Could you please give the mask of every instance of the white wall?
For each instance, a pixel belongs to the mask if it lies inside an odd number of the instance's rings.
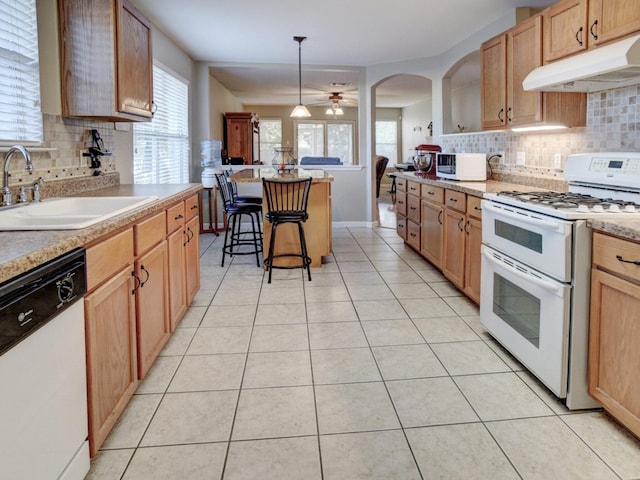
[[[428,143],[432,143],[432,139],[429,135],[428,125],[432,120],[432,98],[423,101],[404,108],[402,112],[402,156],[404,162],[410,161],[410,157],[414,155],[415,151],[411,150],[418,145]]]
[[[451,97],[451,106],[452,132],[461,133],[457,128],[458,125],[464,127],[464,132],[474,132],[481,131],[481,112],[480,83],[476,82],[453,90]]]

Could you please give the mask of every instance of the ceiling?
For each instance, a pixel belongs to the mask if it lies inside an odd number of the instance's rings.
[[[392,2],[377,0],[325,0],[319,4],[294,0],[246,0],[233,2],[219,0],[133,0],[134,4],[163,32],[195,60],[210,63],[211,74],[244,104],[263,105],[292,105],[298,103],[298,44],[292,38],[297,35],[309,37],[302,44],[302,69],[303,103],[312,104],[327,100],[331,92],[343,92],[344,99],[357,101],[358,82],[365,67],[438,55],[520,6],[543,7],[550,5],[554,0],[399,0]],[[382,107],[403,107],[430,97],[430,80],[414,76],[398,76],[384,83],[377,89],[376,104]],[[453,77],[453,86],[479,79],[479,55],[474,55]]]

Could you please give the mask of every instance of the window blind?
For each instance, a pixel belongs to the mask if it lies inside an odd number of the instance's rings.
[[[0,142],[32,142],[41,143],[43,138],[42,116],[40,105],[40,88],[38,54],[38,44],[35,0],[0,0]]]
[[[153,80],[154,102],[158,107],[151,122],[134,124],[134,183],[144,184],[189,183],[189,143],[188,120],[188,87],[187,83],[159,67],[154,65],[153,70]]]

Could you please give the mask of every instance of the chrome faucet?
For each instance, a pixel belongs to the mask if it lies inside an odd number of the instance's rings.
[[[24,158],[25,162],[25,170],[29,172],[33,172],[33,165],[28,152],[24,146],[16,145],[10,148],[6,154],[4,160],[4,170],[2,194],[2,206],[8,206],[12,204],[12,198],[11,191],[9,188],[9,168],[11,160],[15,152],[20,152]]]

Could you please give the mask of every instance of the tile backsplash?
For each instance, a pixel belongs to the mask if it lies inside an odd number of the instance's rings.
[[[640,85],[591,93],[587,97],[587,127],[574,128],[561,132],[530,133],[504,131],[446,135],[441,137],[441,144],[444,151],[462,152],[485,152],[488,156],[505,151],[505,159],[499,162],[497,158],[490,160],[494,172],[508,174],[517,174],[562,178],[562,170],[568,154],[604,151],[640,151],[640,109],[637,104],[640,97]],[[517,162],[518,152],[524,152],[525,164],[520,166]],[[560,157],[560,168],[557,168],[555,160],[558,153]]]
[[[45,182],[80,177],[94,176],[94,170],[89,168],[89,158],[84,156],[81,162],[80,151],[86,151],[92,144],[90,130],[97,129],[103,141],[106,150],[114,151],[114,123],[68,118],[55,115],[43,114],[44,140],[41,148],[27,148],[34,165],[34,171],[30,173],[24,170],[24,162],[18,157],[14,157],[11,164],[9,185],[19,185],[23,183],[30,183],[39,177],[43,178]],[[115,156],[101,156],[101,171],[105,173],[115,172]]]

